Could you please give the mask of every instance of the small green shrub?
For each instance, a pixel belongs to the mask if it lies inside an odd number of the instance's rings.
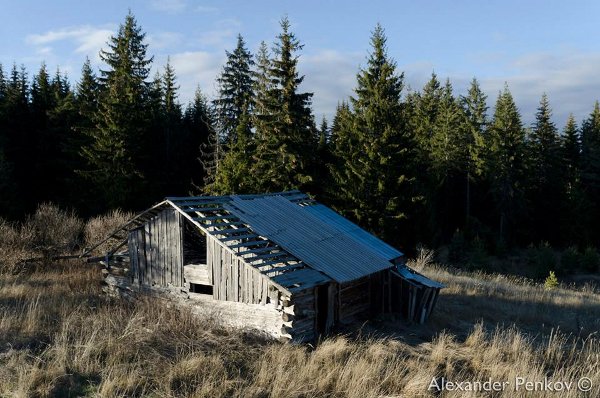
[[[584,252],[581,257],[581,267],[584,271],[589,272],[597,272],[600,265],[600,256],[595,248],[589,246]]]
[[[545,289],[550,290],[554,289],[558,287],[559,283],[554,271],[549,271],[549,276],[545,279],[544,286]]]

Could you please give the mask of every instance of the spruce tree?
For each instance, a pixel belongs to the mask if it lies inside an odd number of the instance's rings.
[[[118,33],[110,38],[107,49],[100,52],[101,60],[107,64],[107,69],[101,71],[100,83],[102,90],[99,100],[96,128],[90,131],[91,144],[83,149],[83,153],[88,163],[87,175],[100,190],[106,203],[112,206],[134,207],[147,204],[155,199],[143,196],[144,178],[142,167],[149,143],[147,135],[149,115],[148,104],[148,85],[147,80],[152,59],[146,56],[147,46],[144,42],[145,36],[133,15],[129,13],[120,27]]]
[[[9,216],[14,217],[22,216],[24,212],[34,210],[36,199],[33,195],[35,190],[31,183],[35,173],[35,164],[31,148],[35,141],[32,133],[33,129],[29,99],[30,92],[27,73],[24,67],[18,68],[14,63],[6,82],[5,97],[3,105],[4,122],[0,133],[3,137],[5,170],[10,170],[15,189],[15,197],[6,211]]]
[[[347,213],[364,227],[393,241],[398,241],[401,233],[401,220],[406,218],[414,200],[411,184],[415,171],[412,167],[414,144],[413,138],[404,123],[403,107],[401,101],[403,86],[403,73],[397,74],[395,62],[387,55],[386,38],[383,28],[378,24],[371,37],[372,49],[367,60],[367,67],[359,71],[357,78],[356,97],[351,98],[352,105],[351,122],[337,120],[335,124],[340,124],[345,127],[334,126],[335,143],[338,167],[333,170],[336,184],[334,189],[339,192],[338,202],[342,203]]]
[[[581,141],[580,132],[574,117],[571,113],[563,130],[562,141],[562,165],[564,166],[565,180],[565,184],[564,188],[566,197],[561,205],[561,217],[560,221],[563,243],[574,245],[584,245],[592,242],[591,235],[594,235],[590,229],[589,218],[592,210],[590,201],[586,196],[581,183]]]
[[[468,141],[464,129],[464,116],[458,102],[454,96],[451,83],[448,79],[441,89],[441,93],[427,146],[429,157],[428,161],[429,175],[429,207],[433,220],[433,226],[444,240],[450,239],[450,234],[463,224],[462,206],[458,207],[462,200],[463,194],[457,181],[465,174],[465,165],[468,154]]]
[[[199,160],[202,167],[202,172],[200,178],[196,178],[194,184],[195,188],[205,194],[210,194],[216,191],[214,186],[217,176],[219,173],[223,156],[222,143],[214,126],[214,111],[210,106],[206,97],[198,87],[193,101],[186,113],[186,119],[190,134],[200,139],[200,144],[199,149],[200,155]]]
[[[570,114],[567,120],[567,122],[563,131],[562,145],[563,149],[564,163],[567,169],[567,191],[570,191],[580,179],[581,153],[581,145],[579,131],[573,114]]]
[[[49,181],[47,186],[48,192],[48,200],[70,206],[77,205],[80,196],[77,190],[81,188],[74,170],[80,168],[80,157],[73,149],[78,143],[77,134],[73,129],[78,117],[74,94],[66,75],[57,70],[51,82],[54,106],[48,113],[48,127],[51,140],[45,151],[53,153],[48,160],[48,166],[45,171]]]
[[[98,112],[98,106],[99,86],[97,78],[92,69],[89,58],[87,58],[82,68],[81,77],[76,87],[75,99],[79,117],[75,130],[82,136],[91,136],[90,130],[95,126],[95,118]]]
[[[476,183],[481,181],[484,171],[485,147],[485,143],[484,139],[488,124],[487,112],[488,108],[486,103],[487,97],[481,89],[477,80],[473,77],[467,96],[461,96],[460,102],[464,115],[464,139],[463,143],[466,147],[467,151],[467,156],[465,160],[466,182],[465,197],[465,210],[467,223],[471,216],[472,181]]]
[[[6,126],[6,113],[7,81],[4,72],[2,64],[0,64],[0,192],[3,192],[0,196],[0,216],[6,217],[9,216],[14,216],[17,214],[11,214],[13,210],[16,197],[16,182],[13,175],[13,165],[7,158],[5,153],[8,146],[8,140]]]
[[[421,150],[421,156],[423,161],[428,161],[430,151],[437,118],[442,99],[442,88],[436,74],[432,73],[430,80],[424,86],[422,92],[413,94],[410,123],[410,127],[413,132]]]
[[[179,87],[175,73],[169,58],[165,67],[162,79],[163,95],[162,99],[163,119],[164,124],[163,129],[163,148],[165,168],[165,192],[171,191],[176,189],[178,174],[181,170],[177,165],[177,158],[182,148],[177,145],[185,142],[185,137],[183,136],[182,119],[183,115],[181,105],[178,101],[178,93]]]
[[[273,117],[269,111],[274,107],[270,103],[272,99],[269,94],[273,86],[269,74],[271,64],[270,55],[267,44],[263,41],[260,46],[255,58],[255,69],[253,72],[253,90],[254,94],[253,107],[253,111],[251,115],[251,122],[254,128],[257,140],[264,140],[263,133],[267,131],[267,127],[270,121]]]
[[[242,114],[246,118],[243,122],[248,126],[244,127],[248,129],[250,120],[248,117],[251,113],[253,93],[253,74],[252,69],[254,62],[252,55],[248,50],[242,36],[238,34],[236,47],[233,52],[226,51],[227,60],[220,74],[217,79],[218,88],[218,97],[214,101],[216,117],[216,124],[224,143],[228,145],[234,145],[236,140],[236,133],[239,125],[242,121]]]
[[[228,145],[228,149],[220,163],[216,174],[214,183],[210,186],[210,192],[214,194],[230,194],[251,193],[256,184],[251,178],[248,172],[252,165],[252,158],[254,151],[254,143],[250,126],[250,117],[246,112],[239,117],[235,134],[236,139]]]
[[[594,109],[588,118],[582,123],[581,134],[581,149],[582,171],[582,180],[586,189],[591,193],[596,193],[600,192],[600,106],[597,100]]]
[[[555,214],[561,208],[561,204],[564,200],[564,178],[562,156],[558,131],[551,119],[551,111],[546,93],[541,99],[536,115],[536,119],[529,138],[529,147],[530,153],[528,157],[529,165],[528,175],[529,179],[528,187],[534,239],[539,240],[547,240],[554,244],[558,243],[558,232],[555,227]]]
[[[277,191],[295,188],[307,189],[313,181],[312,168],[316,146],[315,134],[316,130],[310,107],[312,93],[299,93],[299,87],[304,78],[297,70],[298,58],[296,54],[303,47],[290,30],[290,24],[286,17],[281,22],[282,30],[273,49],[274,57],[268,63],[266,76],[257,78],[260,81],[269,80],[265,93],[256,92],[259,99],[256,130],[257,138],[257,148],[252,173],[258,183],[257,189],[261,191]],[[259,68],[266,66],[264,61],[259,60]]]
[[[582,123],[581,132],[581,180],[582,188],[590,205],[589,213],[585,216],[589,221],[589,231],[593,231],[600,222],[600,106],[597,100],[594,109],[587,119]],[[596,241],[588,243],[598,244],[598,238],[592,234],[592,238]]]
[[[496,204],[498,219],[498,231],[501,242],[506,243],[514,243],[516,231],[515,227],[519,215],[523,215],[525,209],[524,202],[525,150],[525,134],[520,115],[507,84],[504,89],[498,96],[492,121],[487,136],[488,155],[487,160],[487,172],[489,176],[491,192]]]

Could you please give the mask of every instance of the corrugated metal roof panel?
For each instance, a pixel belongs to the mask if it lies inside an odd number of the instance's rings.
[[[326,222],[319,217],[306,211],[306,207],[301,207],[280,196],[269,196],[260,198],[246,199],[233,197],[231,202],[224,205],[227,210],[252,227],[256,233],[272,241],[313,268],[322,272],[337,281],[343,283],[392,267],[390,262],[373,251],[371,247],[349,235],[344,231]]]
[[[446,286],[436,281],[434,281],[422,275],[417,273],[413,270],[405,266],[400,266],[395,269],[401,276],[408,280],[417,282],[428,287],[439,288],[443,288]]]
[[[357,241],[367,246],[382,257],[388,260],[392,260],[397,258],[403,256],[403,253],[358,226],[326,206],[319,204],[302,207],[302,208],[325,222],[350,236]]]

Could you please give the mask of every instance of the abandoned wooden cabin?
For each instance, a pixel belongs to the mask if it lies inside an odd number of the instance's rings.
[[[262,328],[277,337],[300,342],[309,341],[329,332],[335,325],[371,317],[383,313],[399,313],[411,321],[423,323],[432,312],[442,285],[423,276],[405,266],[402,253],[333,211],[297,190],[275,194],[189,197],[171,197],[136,216],[110,236],[122,238],[122,243],[105,256],[108,263],[112,257],[119,256],[129,262],[129,281],[132,286],[173,288],[185,292],[200,303],[216,309],[224,316],[237,318],[238,324]]]

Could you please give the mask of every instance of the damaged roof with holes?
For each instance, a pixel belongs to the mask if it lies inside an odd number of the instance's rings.
[[[246,263],[258,269],[276,284],[291,292],[307,289],[333,280],[339,283],[349,282],[382,270],[394,268],[394,260],[403,257],[402,253],[359,227],[327,207],[318,203],[300,191],[283,192],[257,195],[246,195],[182,197],[171,197],[140,214],[114,232],[112,236],[126,239],[128,231],[142,225],[169,206],[174,208],[205,233],[214,236],[223,246],[244,259]]]

